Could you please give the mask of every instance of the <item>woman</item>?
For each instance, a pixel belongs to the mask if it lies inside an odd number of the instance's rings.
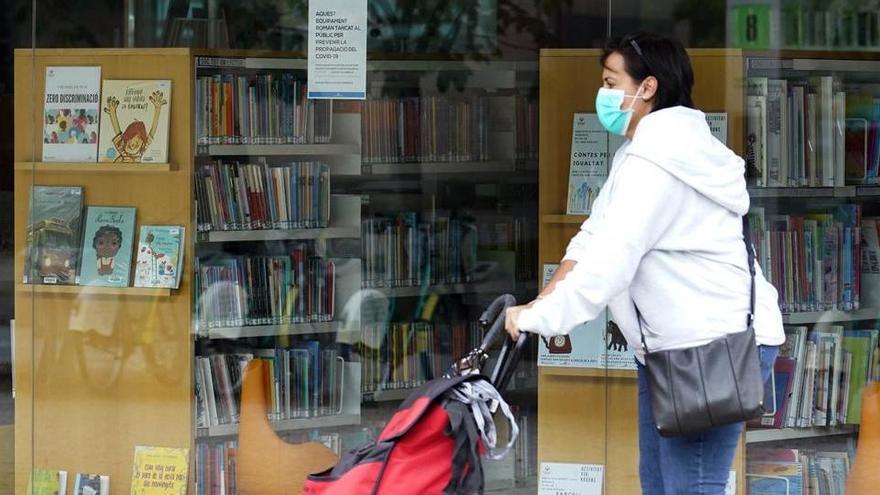
[[[638,359],[640,475],[644,495],[723,494],[743,422],[717,427],[694,436],[669,438],[659,436],[652,416],[640,334],[640,323],[651,351],[701,346],[726,334],[745,331],[750,295],[750,281],[741,218],[749,209],[743,160],[712,136],[703,113],[692,108],[693,73],[688,56],[679,41],[645,34],[610,41],[602,54],[603,86],[596,98],[597,117],[608,131],[628,138],[615,155],[609,176],[593,206],[593,213],[570,242],[562,262],[548,285],[533,303],[508,309],[506,327],[515,339],[521,330],[549,337],[568,333],[574,326],[596,318],[607,305]],[[785,340],[776,292],[757,268],[754,325],[765,382],[770,375],[778,346]]]

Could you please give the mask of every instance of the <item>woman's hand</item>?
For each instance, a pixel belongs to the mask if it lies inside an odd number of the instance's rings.
[[[514,306],[507,309],[505,315],[505,329],[512,339],[515,341],[519,338],[520,332],[518,324],[519,316],[522,310],[528,307],[527,305],[521,305],[517,306]]]

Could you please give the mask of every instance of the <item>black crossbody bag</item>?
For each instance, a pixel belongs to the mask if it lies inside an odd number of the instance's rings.
[[[636,309],[645,355],[645,363],[653,416],[660,436],[669,437],[698,434],[712,427],[748,420],[764,414],[762,379],[753,323],[755,308],[755,280],[754,255],[748,218],[743,216],[743,232],[751,280],[750,308],[747,317],[745,331],[729,334],[704,345],[689,348],[650,352],[646,346],[641,314]]]

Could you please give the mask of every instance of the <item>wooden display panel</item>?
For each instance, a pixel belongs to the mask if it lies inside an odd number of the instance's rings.
[[[605,467],[605,494],[610,495],[626,495],[639,492],[637,410],[637,383],[632,374],[610,373],[608,377],[558,373],[558,369],[539,369],[538,462],[602,463]],[[553,49],[540,51],[540,99],[539,216],[542,220],[539,231],[539,260],[541,264],[559,262],[570,239],[580,227],[577,220],[565,214],[573,112],[593,112],[596,92],[601,85],[600,51],[589,49]],[[742,150],[743,123],[742,106],[744,100],[743,55],[740,50],[690,50],[696,81],[693,94],[696,106],[704,112],[728,112],[728,145],[740,154]],[[740,448],[733,467],[737,472],[737,493],[744,493],[744,459]]]
[[[15,294],[16,340],[15,493],[24,495],[32,467],[67,470],[70,487],[77,472],[109,474],[114,492],[129,491],[134,448],[139,445],[192,447],[192,341],[190,332],[192,279],[190,270],[184,270],[180,290],[152,292],[132,289],[132,293],[71,288],[55,290],[25,286]],[[192,219],[192,57],[188,49],[48,49],[44,50],[18,50],[15,54],[15,248],[15,278],[22,281],[25,250],[25,229],[28,223],[28,201],[31,185],[82,185],[85,205],[124,205],[137,207],[137,224],[180,224],[186,226],[188,241],[194,233]],[[45,70],[47,66],[101,65],[101,79],[171,79],[169,165],[138,170],[134,165],[107,172],[111,164],[59,164],[40,163]],[[186,242],[185,264],[192,261],[192,242]]]

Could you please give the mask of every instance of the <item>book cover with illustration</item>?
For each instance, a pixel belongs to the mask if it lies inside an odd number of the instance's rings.
[[[169,288],[178,289],[183,258],[184,234],[184,227],[175,225],[170,226],[160,225],[142,225],[140,228],[136,262],[134,286],[148,288]]]
[[[67,471],[62,471],[42,469],[33,469],[27,488],[27,495],[65,495],[67,483]]]
[[[43,118],[44,124],[43,135],[42,162],[93,162],[97,160],[98,145],[101,67],[78,66],[76,67],[46,67],[44,106]]]
[[[610,369],[636,369],[635,358],[619,328],[610,318],[610,314],[606,309],[594,320],[577,326],[567,335],[547,339],[547,345],[539,344],[538,366]],[[549,282],[558,266],[557,264],[544,264],[542,288]]]
[[[75,284],[80,251],[80,240],[82,213],[82,188],[78,186],[43,186],[37,185],[32,187],[29,206],[29,220],[26,233],[27,246],[24,279],[24,283],[71,285]]]
[[[102,111],[99,142],[99,161],[121,163],[166,163],[168,156],[169,124],[171,93],[171,80],[104,80],[101,103]]]
[[[82,257],[79,280],[80,285],[88,286],[121,287],[129,287],[136,209],[132,207],[115,207],[89,206],[86,210],[82,248]]]
[[[145,446],[137,446],[135,450],[130,495],[186,495],[187,491],[188,459],[189,449]]]
[[[110,478],[106,475],[102,475],[78,473],[75,480],[73,495],[109,495],[109,488]]]

